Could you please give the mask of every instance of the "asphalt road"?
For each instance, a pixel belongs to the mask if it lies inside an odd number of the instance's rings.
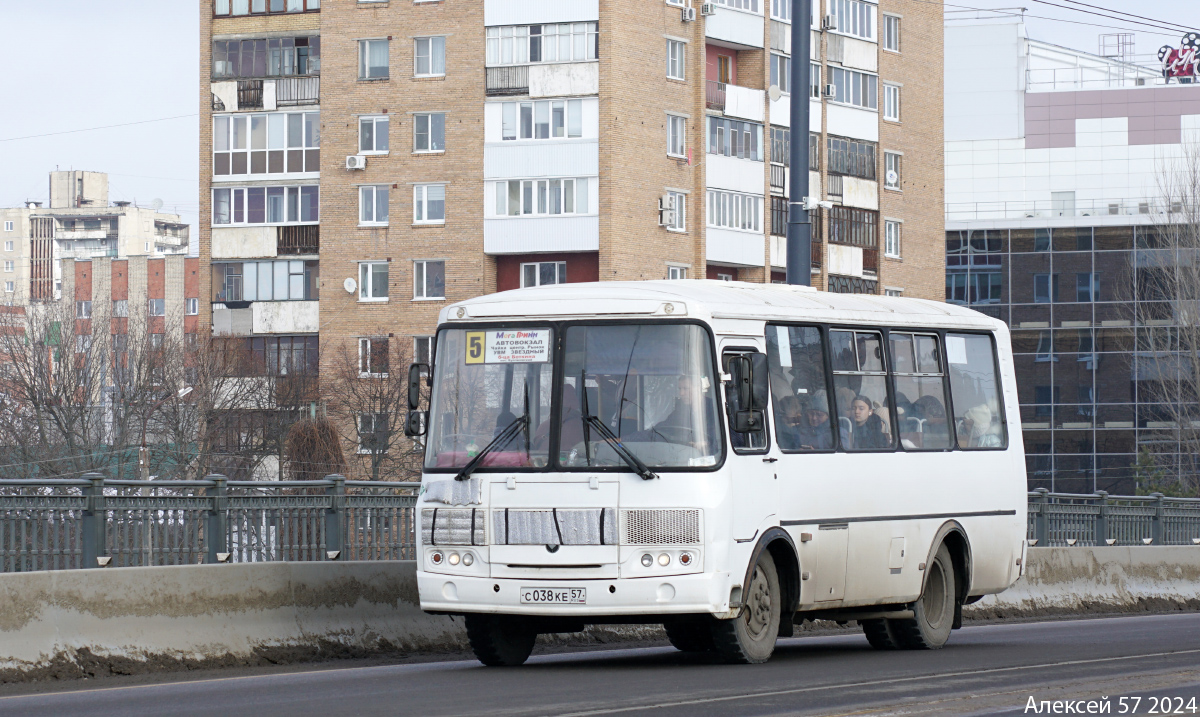
[[[775,715],[780,714],[965,715],[1024,714],[1029,700],[1111,700],[1111,714],[1151,714],[1165,696],[1172,698],[1170,713],[1200,714],[1200,613],[1048,622],[970,626],[955,633],[946,649],[929,652],[875,652],[859,634],[783,639],[768,665],[732,667],[665,648],[624,649],[535,656],[522,668],[485,668],[471,660],[334,669],[198,680],[164,674],[156,683],[0,698],[0,715],[88,715],[248,715],[258,717],[313,715],[642,715]]]

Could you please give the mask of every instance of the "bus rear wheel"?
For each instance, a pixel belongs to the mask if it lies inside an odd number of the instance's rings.
[[[475,656],[486,666],[518,666],[524,663],[530,655],[538,634],[531,629],[518,617],[495,615],[467,614],[465,620],[468,639]]]
[[[710,620],[702,617],[674,620],[664,623],[664,628],[669,640],[674,647],[682,652],[695,653],[713,652],[714,644]]]
[[[743,607],[738,617],[731,620],[715,620],[711,630],[715,652],[728,662],[742,664],[754,664],[766,662],[773,652],[778,634],[781,615],[781,592],[777,571],[770,553],[764,550],[759,557],[748,585],[743,590]]]
[[[908,649],[938,649],[944,646],[949,638],[954,620],[957,596],[954,566],[948,549],[943,543],[927,567],[925,585],[920,597],[914,606],[914,618],[891,620],[891,627],[901,647]]]

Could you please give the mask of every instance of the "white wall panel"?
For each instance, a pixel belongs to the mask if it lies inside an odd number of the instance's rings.
[[[598,140],[588,140],[538,141],[485,146],[485,179],[553,177],[582,177],[598,175]]]
[[[318,301],[255,301],[251,305],[253,333],[260,334],[317,333],[320,327]]]
[[[770,123],[777,126],[790,127],[790,97],[782,96],[778,101],[770,102]],[[810,99],[809,106],[810,132],[821,132],[822,114],[822,105],[820,101]]]
[[[764,235],[760,234],[713,227],[706,227],[706,257],[707,261],[746,266],[764,266],[766,258],[765,241]]]
[[[535,24],[569,22],[595,21],[599,19],[599,0],[484,0],[485,26]]]
[[[763,16],[728,8],[719,4],[715,6],[716,13],[705,20],[706,37],[713,39],[747,47],[763,48],[765,32]]]
[[[872,72],[878,72],[878,44],[849,37],[843,37],[843,54],[842,65],[845,67]]]
[[[529,65],[529,95],[534,98],[596,95],[599,91],[599,62],[580,62],[578,63],[558,63]]]
[[[842,178],[843,186],[843,202],[845,206],[879,211],[879,184],[875,181],[846,176]]]
[[[840,136],[876,142],[879,142],[879,116],[877,112],[831,103],[828,106],[828,133]]]
[[[216,259],[257,258],[275,257],[277,253],[276,233],[278,229],[273,227],[246,227],[212,228],[211,258]]]
[[[503,143],[503,101],[485,102],[485,143]],[[599,131],[598,106],[598,97],[584,97],[579,99],[582,103],[582,138],[576,139],[597,139]],[[510,141],[512,146],[516,146],[516,141]],[[518,102],[522,100],[510,100]]]
[[[753,89],[734,85],[726,85],[726,97],[724,115],[740,118],[763,123],[766,99],[766,93],[762,90]]]
[[[765,163],[705,153],[704,157],[707,164],[706,177],[707,187],[760,195],[765,194]]]
[[[507,254],[547,252],[594,251],[599,250],[599,218],[595,216],[561,217],[502,219],[484,219],[484,251],[488,254]]]

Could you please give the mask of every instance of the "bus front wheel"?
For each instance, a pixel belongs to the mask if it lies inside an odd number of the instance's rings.
[[[901,647],[907,649],[938,649],[944,646],[949,638],[954,620],[957,596],[954,565],[948,548],[942,544],[927,568],[925,583],[921,596],[914,606],[914,618],[890,620],[892,631]]]
[[[486,666],[518,666],[524,663],[530,655],[538,634],[527,627],[520,618],[510,616],[496,615],[468,614],[465,618],[468,639],[475,656]]]
[[[670,642],[678,651],[693,653],[700,653],[711,652],[714,648],[712,632],[708,619],[702,617],[696,618],[672,620],[664,623],[664,628]]]
[[[770,553],[764,550],[760,555],[752,573],[751,579],[743,592],[743,608],[738,617],[731,620],[715,620],[712,625],[713,650],[727,662],[743,664],[765,663],[773,652],[778,634],[781,615],[781,591],[777,571]]]

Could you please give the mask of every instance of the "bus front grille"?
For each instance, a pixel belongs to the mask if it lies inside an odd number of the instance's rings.
[[[687,545],[700,543],[700,509],[627,509],[622,511],[622,536],[621,543],[625,545]]]

